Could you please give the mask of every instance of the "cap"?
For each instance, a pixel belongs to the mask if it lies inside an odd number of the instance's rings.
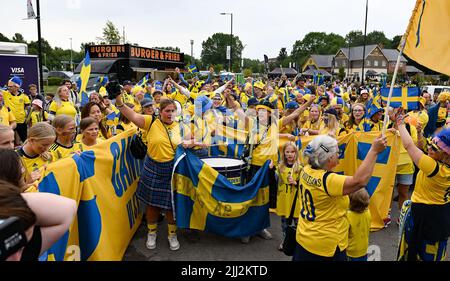
[[[20,88],[22,86],[22,82],[21,78],[20,78],[17,76],[13,76],[8,82],[8,86],[16,86]]]
[[[298,108],[299,108],[299,104],[297,102],[293,101],[290,101],[292,102],[288,102],[285,106],[285,109],[294,109],[294,110]]]
[[[254,88],[258,88],[259,89],[264,90],[265,84],[263,82],[259,81],[258,80],[255,84],[254,82]]]
[[[297,82],[301,81],[305,82],[306,80],[306,78],[302,76],[301,76],[296,80]]]
[[[361,96],[363,94],[368,94],[368,91],[366,89],[362,89],[360,92]]]
[[[146,107],[154,104],[154,101],[152,99],[148,98],[144,98],[141,102],[140,101],[141,107]]]
[[[123,86],[130,85],[132,85],[132,82],[130,80],[126,80],[123,82]]]
[[[139,86],[134,86],[132,89],[132,94],[135,95],[139,93],[139,92],[143,92],[143,93],[145,92],[144,88],[143,88]]]
[[[438,146],[440,148],[447,154],[450,155],[450,128],[446,128],[439,132],[435,138],[433,138],[433,140]]]
[[[384,112],[384,109],[380,107],[378,107],[374,105],[373,105],[369,108],[368,113],[369,118],[370,118],[374,115],[379,112]]]
[[[324,99],[325,99],[329,102],[330,100],[329,96],[327,94],[323,94],[325,95],[320,96],[318,101],[320,102]]]
[[[338,86],[334,88],[334,92],[339,95],[340,95],[341,92],[340,87],[339,88]]]
[[[264,99],[259,102],[260,103],[256,106],[256,110],[263,109],[265,109],[271,112],[275,109],[275,107],[273,103],[266,99]]]
[[[36,105],[42,109],[43,108],[43,104],[41,100],[37,99],[34,99],[32,103],[32,105]]]
[[[338,119],[339,120],[338,112],[333,108],[331,106],[329,109],[325,110],[324,114],[325,113],[326,114],[330,114],[335,116],[337,120]]]

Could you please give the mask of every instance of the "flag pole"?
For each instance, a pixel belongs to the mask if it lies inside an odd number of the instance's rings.
[[[389,119],[388,112],[393,91],[397,76],[399,66],[401,57],[403,53],[406,43],[406,36],[403,36],[402,38],[400,51],[398,56],[397,59],[393,76],[390,87],[387,104],[386,106],[384,120],[382,134],[384,136],[387,128],[387,124]]]

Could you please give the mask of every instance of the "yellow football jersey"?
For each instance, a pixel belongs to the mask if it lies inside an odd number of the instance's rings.
[[[288,179],[291,175],[294,181],[298,182],[299,177],[300,173],[293,173],[293,167],[286,166],[282,171],[277,166],[278,183],[277,202],[276,213],[278,216],[282,216],[286,218],[289,217],[294,199],[295,194],[298,187],[297,185],[292,185],[288,183],[289,181]],[[294,212],[294,217],[297,218],[299,217],[300,207],[299,198],[297,198],[296,205]]]
[[[26,118],[26,112],[25,107],[31,104],[29,97],[23,93],[18,95],[13,95],[8,91],[3,91],[3,97],[5,105],[11,110],[14,115],[16,119],[16,122],[20,124],[24,123]]]
[[[16,120],[14,115],[10,109],[8,107],[4,106],[0,109],[0,124],[2,124],[8,126],[9,126],[11,122],[15,122]]]
[[[53,161],[55,161],[69,157],[76,151],[76,147],[73,144],[69,147],[62,145],[55,141],[55,143],[51,145],[49,151],[52,155],[53,159]]]
[[[420,170],[417,175],[415,187],[411,200],[415,203],[420,203],[434,205],[442,205],[450,202],[450,166],[444,164],[433,159],[427,155],[423,155],[420,160],[418,167]]]
[[[349,223],[349,239],[348,246],[346,252],[348,256],[354,258],[358,258],[363,256],[367,254],[369,243],[369,236],[371,221],[371,215],[369,209],[367,209],[362,213],[357,213],[349,210],[347,213],[347,219]]]
[[[338,246],[341,251],[346,250],[348,243],[348,223],[346,216],[349,201],[348,196],[343,196],[343,189],[346,176],[322,170],[312,169],[310,165],[306,165],[303,169],[300,175],[301,186],[300,189],[301,208],[296,237],[297,242],[308,251],[316,255],[327,257],[333,256]]]

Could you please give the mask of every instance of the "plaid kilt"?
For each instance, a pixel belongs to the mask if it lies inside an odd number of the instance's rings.
[[[145,157],[144,168],[137,187],[137,196],[140,201],[146,205],[160,208],[166,210],[172,210],[172,198],[171,179],[174,161],[164,162],[159,162],[152,160],[148,155]]]

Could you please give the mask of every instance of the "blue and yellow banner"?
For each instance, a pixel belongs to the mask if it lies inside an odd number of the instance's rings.
[[[39,186],[39,192],[48,192],[64,196],[76,200],[78,207],[77,215],[68,232],[51,248],[47,252],[47,261],[121,261],[124,254],[135,232],[139,226],[142,215],[139,209],[139,202],[135,194],[143,162],[133,157],[129,149],[131,138],[137,131],[130,130],[95,146],[92,150],[86,151],[78,155],[55,162],[49,165]]]
[[[189,65],[188,67],[188,71],[191,73],[197,73],[199,72],[196,66],[197,65]]]
[[[405,41],[404,53],[411,59],[422,65],[441,73],[450,75],[450,54],[449,50],[450,42],[450,34],[449,30],[450,22],[450,1],[446,0],[417,0],[415,7],[412,13],[409,24],[404,37]]]
[[[393,91],[391,98],[390,105],[391,107],[396,108],[401,107],[407,110],[419,110],[419,105],[420,89],[417,87],[395,87]],[[388,101],[389,93],[390,88],[381,88],[381,92],[382,100],[386,102]]]
[[[269,164],[268,162],[260,169],[251,182],[244,186],[236,186],[229,182],[228,179],[206,164],[191,152],[179,146],[176,152],[174,172],[172,182],[174,190],[174,204],[177,226],[181,228],[187,228],[205,231],[228,237],[242,237],[254,235],[270,225],[269,216],[269,195],[268,186],[269,182],[268,175]]]

